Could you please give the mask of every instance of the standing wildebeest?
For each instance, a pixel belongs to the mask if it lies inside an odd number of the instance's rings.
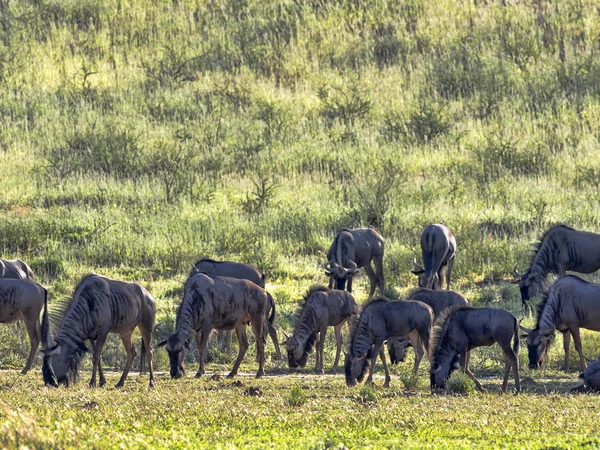
[[[321,286],[315,286],[310,289],[304,298],[304,302],[294,334],[287,341],[288,364],[291,369],[298,366],[304,367],[314,344],[317,340],[316,351],[316,371],[324,374],[323,361],[323,350],[328,325],[334,327],[337,344],[336,354],[333,369],[337,369],[343,342],[341,330],[343,325],[353,316],[359,314],[359,305],[351,294],[345,291],[334,290]]]
[[[429,342],[430,332],[433,322],[433,312],[430,307],[419,301],[393,301],[380,297],[368,304],[352,328],[349,352],[345,359],[345,370],[346,382],[348,386],[354,386],[357,382],[362,382],[364,377],[368,375],[367,383],[371,383],[376,359],[379,354],[385,371],[385,387],[389,387],[390,377],[383,347],[383,343],[391,337],[408,335],[415,350],[415,357],[414,372],[417,372],[423,354],[422,343],[429,357]]]
[[[456,241],[450,229],[443,224],[432,224],[426,228],[421,237],[421,245],[423,262],[425,267],[418,265],[413,259],[414,270],[411,272],[419,277],[419,287],[424,287],[430,289],[441,289],[445,278],[446,278],[447,289],[449,289],[456,248]]]
[[[567,271],[573,271],[586,274],[592,273],[600,269],[600,234],[578,231],[564,225],[559,225],[552,228],[545,233],[538,244],[529,269],[523,274],[514,271],[520,279],[519,284],[523,304],[541,291],[543,282],[548,274],[553,274],[559,277],[565,276]]]
[[[464,295],[454,291],[439,291],[427,289],[419,289],[410,295],[409,300],[414,300],[423,302],[432,308],[434,315],[434,319],[438,317],[442,312],[448,308],[458,306],[470,306],[470,303]],[[391,364],[395,364],[399,362],[404,362],[407,348],[413,346],[408,336],[389,338],[387,344]]]
[[[239,344],[239,353],[228,378],[235,376],[248,347],[248,343],[245,327],[250,322],[257,342],[259,366],[256,376],[258,378],[264,375],[264,353],[265,331],[263,327],[265,310],[267,306],[267,295],[266,291],[248,280],[223,277],[211,277],[194,269],[185,285],[183,299],[177,310],[175,332],[157,346],[165,346],[170,357],[170,373],[172,378],[179,378],[185,374],[183,361],[191,340],[195,334],[199,356],[200,364],[196,377],[204,375],[204,355],[211,329],[224,330],[235,329]]]
[[[55,386],[59,383],[67,385],[76,382],[81,358],[88,350],[85,341],[90,339],[93,349],[93,369],[89,387],[96,387],[96,372],[99,371],[100,387],[107,383],[102,369],[102,350],[109,333],[115,333],[120,335],[128,357],[122,376],[116,386],[123,387],[137,352],[134,349],[132,336],[136,327],[140,329],[142,340],[141,359],[147,352],[149,365],[150,387],[154,386],[151,341],[151,334],[155,325],[156,302],[147,290],[135,283],[114,280],[95,274],[90,274],[83,278],[76,289],[71,301],[65,304],[56,315],[61,316],[57,334],[53,340],[49,333],[47,307],[44,312],[42,336],[45,342],[44,358],[42,370],[45,384]]]
[[[26,365],[21,373],[26,374],[30,369],[33,363],[34,357],[42,337],[41,332],[40,314],[47,299],[47,291],[41,286],[31,281],[16,279],[0,279],[0,323],[11,323],[21,319],[25,322],[26,328],[30,341],[30,353]]]
[[[216,261],[209,259],[203,259],[195,263],[195,268],[199,271],[207,274],[212,277],[217,276],[249,280],[264,289],[265,287],[265,276],[259,269],[249,264],[225,261]],[[265,315],[268,319],[265,324],[267,328],[268,333],[272,340],[276,350],[276,359],[281,359],[281,354],[276,331],[273,325],[275,320],[276,312],[275,304],[271,295],[267,293],[269,298]],[[232,329],[226,332],[226,350],[229,354],[231,347]]]
[[[384,254],[384,238],[372,228],[362,228],[352,230],[344,229],[336,236],[327,254],[328,261],[327,274],[330,278],[329,285],[330,290],[335,285],[336,289],[343,290],[347,287],[348,292],[352,292],[352,280],[354,272],[363,266],[370,280],[370,288],[369,299],[371,299],[378,285],[382,296],[384,292],[383,258]],[[372,260],[375,265],[375,272],[370,264]]]
[[[506,310],[490,308],[455,307],[446,310],[436,319],[432,340],[433,357],[430,373],[431,389],[443,389],[447,380],[453,371],[457,369],[459,362],[462,369],[475,383],[478,390],[485,392],[485,389],[469,369],[470,350],[483,346],[490,346],[497,342],[504,353],[505,369],[502,391],[506,392],[510,371],[512,366],[515,382],[516,391],[520,393],[520,381],[518,371],[519,337],[519,324],[516,318]],[[511,349],[511,337],[514,341]]]
[[[14,260],[10,260],[0,259],[0,278],[16,279],[25,280],[35,281],[34,273],[30,267],[23,261],[19,259]]]
[[[529,368],[536,368],[541,367],[547,354],[549,346],[554,341],[554,332],[556,328],[563,333],[565,356],[563,369],[568,371],[570,367],[569,355],[570,343],[570,335],[573,336],[575,347],[580,356],[581,371],[585,369],[586,364],[581,345],[580,327],[600,332],[600,285],[589,283],[575,276],[570,275],[559,279],[550,289],[547,295],[537,307],[537,321],[535,329],[531,330],[524,327],[520,327],[528,333],[522,336],[527,338],[529,357]]]

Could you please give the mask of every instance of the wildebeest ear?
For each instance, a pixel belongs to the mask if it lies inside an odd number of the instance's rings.
[[[165,346],[167,342],[167,340],[165,340],[161,342],[156,345],[155,347],[158,348]]]
[[[584,377],[584,373],[583,372],[579,374],[578,377],[578,378],[583,379]]]
[[[326,276],[331,277],[333,276],[333,273],[329,271],[326,271],[325,274]]]

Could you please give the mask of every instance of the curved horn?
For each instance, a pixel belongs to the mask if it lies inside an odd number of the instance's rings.
[[[285,333],[282,329],[282,332],[287,340],[288,338],[289,340],[289,335],[288,337],[287,333]]]
[[[518,272],[516,267],[518,266],[515,266],[513,270],[514,274],[519,278],[523,277],[524,273],[522,273]]]
[[[416,258],[413,258],[413,267],[414,271],[424,271],[424,268],[422,266],[417,263]]]
[[[354,261],[350,260],[348,260],[348,262],[350,266],[346,271],[348,275],[352,274],[353,272],[357,270],[357,265]]]
[[[523,331],[527,333],[529,333],[535,330],[528,328],[527,328],[523,326],[520,324],[519,323],[519,329],[520,327],[521,331]]]

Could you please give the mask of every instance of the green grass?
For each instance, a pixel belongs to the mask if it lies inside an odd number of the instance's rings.
[[[600,231],[599,176],[600,65],[596,54],[600,40],[600,18],[594,1],[527,2],[420,0],[264,1],[26,0],[0,4],[0,257],[26,259],[50,293],[50,302],[70,296],[79,278],[90,271],[143,284],[157,298],[159,327],[153,339],[156,344],[171,332],[183,282],[193,263],[202,256],[251,263],[263,270],[278,306],[277,330],[292,330],[297,302],[312,283],[326,281],[320,268],[335,233],[342,227],[374,226],[386,239],[384,266],[387,290],[404,297],[417,282],[410,272],[412,258],[420,259],[419,236],[428,224],[443,221],[454,231],[458,246],[452,286],[478,306],[504,307],[522,316],[518,288],[509,283],[515,265],[523,271],[530,259],[531,244],[551,225],[560,222],[586,231]],[[38,374],[20,378],[1,371],[0,427],[7,426],[1,446],[69,446],[79,438],[88,446],[130,446],[140,436],[139,446],[260,446],[272,441],[292,447],[435,446],[557,446],[595,444],[594,397],[563,395],[575,377],[555,374],[563,359],[559,341],[551,351],[548,370],[531,375],[542,387],[517,398],[473,395],[467,399],[428,396],[425,371],[420,383],[406,375],[408,366],[396,370],[418,395],[395,395],[375,390],[375,402],[357,403],[358,390],[345,389],[342,377],[311,378],[312,363],[298,375],[306,402],[292,407],[298,378],[269,356],[267,368],[278,377],[256,382],[264,396],[245,396],[226,383],[186,380],[180,384],[161,379],[151,404],[131,390],[147,393],[143,381],[120,392],[84,389],[46,391]],[[22,326],[0,325],[0,368],[17,369],[24,365],[28,343]],[[502,356],[494,347],[476,350],[471,369],[496,387],[502,370]],[[126,359],[118,337],[110,336],[102,359],[108,367],[120,368]],[[588,331],[583,335],[584,353],[591,358],[600,353],[600,338]],[[211,351],[211,365],[230,367],[233,356]],[[329,334],[325,355],[326,371],[333,363],[333,333]],[[355,282],[357,299],[366,300],[366,275]],[[157,368],[166,371],[168,362],[164,351],[156,351]],[[251,347],[244,370],[255,371]]]

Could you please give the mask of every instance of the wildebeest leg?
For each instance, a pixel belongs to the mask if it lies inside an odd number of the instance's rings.
[[[371,300],[374,294],[377,284],[377,278],[370,263],[367,263],[364,267],[370,281],[370,290],[368,298],[369,302]]]
[[[333,370],[336,371],[337,369],[340,356],[343,344],[342,327],[345,322],[345,321],[334,327],[334,331],[336,339],[336,346],[337,346],[335,359],[333,367]]]
[[[410,340],[414,350],[415,354],[415,358],[413,370],[413,373],[417,373],[418,369],[424,353],[423,350],[423,345],[416,330],[413,330],[408,336]]]
[[[225,349],[227,354],[231,354],[232,336],[233,330],[227,330],[226,333],[226,349]]]
[[[39,320],[39,311],[36,318],[35,314],[30,320],[25,320],[26,327],[27,331],[30,341],[30,351],[28,359],[26,365],[20,374],[26,374],[30,369],[33,363],[37,349],[39,345],[41,337],[41,328]]]
[[[376,276],[381,295],[384,295],[385,285],[384,281],[383,264],[383,253],[382,255],[375,257],[373,260],[375,266]]]
[[[197,332],[195,337],[196,339],[198,355],[199,363],[199,368],[196,374],[195,373],[195,378],[199,378],[203,376],[205,372],[205,354],[208,341],[209,338],[212,333],[212,329],[207,327],[203,327]]]
[[[98,368],[100,364],[101,356],[101,352],[108,334],[107,332],[99,332],[97,339],[94,341],[92,341],[93,349],[93,356],[92,360],[93,366],[92,373],[92,377],[89,383],[89,387],[96,387],[96,373]]]
[[[369,375],[367,379],[366,384],[372,384],[372,382],[374,371],[375,365],[383,344],[383,340],[380,341],[376,342],[375,342],[374,346],[373,355],[371,359],[371,369]]]
[[[570,329],[572,335],[576,351],[579,353],[580,359],[580,367],[582,372],[586,370],[587,364],[586,360],[583,354],[580,332],[579,327],[574,327]]]
[[[133,337],[133,333],[134,329],[121,334],[121,338],[126,350],[128,358],[126,365],[122,375],[119,381],[116,385],[117,388],[123,387],[134,360],[137,354],[134,348]]]
[[[382,346],[379,355],[383,365],[385,373],[385,379],[384,386],[385,388],[389,388],[391,379],[389,372],[387,363],[385,355],[385,347]]]
[[[329,286],[328,284],[329,289],[332,289],[334,284],[334,278],[333,276],[329,276]]]
[[[349,293],[353,293],[352,292],[353,276],[349,276],[347,282],[347,290]]]
[[[237,358],[231,371],[227,376],[227,378],[233,378],[238,373],[238,369],[245,354],[247,350],[248,346],[248,341],[246,333],[244,324],[241,323],[236,326],[235,330],[238,340],[239,346],[239,350]],[[257,340],[261,339],[261,335],[258,335]],[[259,369],[260,371],[261,362],[259,362]]]
[[[325,327],[321,328],[319,336],[319,340],[316,347],[316,365],[315,369],[318,374],[324,374],[324,369],[323,354],[325,339],[327,331],[327,327],[325,324]]]
[[[276,359],[281,359],[282,357],[278,340],[277,333],[275,329],[271,323],[267,320],[265,320],[268,331],[268,333],[275,347],[276,351],[276,356],[275,354]]]
[[[454,262],[454,256],[453,258],[449,260],[447,264],[446,277],[446,282],[447,290],[451,289],[450,288],[451,275],[452,269]]]
[[[264,369],[265,355],[265,345],[264,332],[263,327],[265,322],[264,317],[261,316],[261,318],[251,322],[252,329],[256,340],[259,360],[259,367],[257,371],[256,378],[259,378],[265,375]]]
[[[505,367],[505,371],[503,383],[502,388],[502,392],[507,393],[508,378],[512,367],[515,380],[515,386],[516,392],[520,392],[520,381],[518,371],[518,360],[516,355],[510,346],[510,342],[508,345],[504,346],[501,345],[504,355]]]
[[[154,387],[155,384],[153,370],[153,354],[151,348],[151,328],[149,331],[147,328],[140,324],[139,327],[141,334],[143,344],[145,348],[148,362],[149,374],[149,383],[150,387]]]
[[[463,370],[463,372],[473,380],[475,384],[477,389],[481,392],[486,392],[486,390],[480,382],[476,378],[472,372],[468,368],[470,357],[470,351],[467,351],[460,354],[460,364]]]
[[[570,345],[571,335],[568,329],[567,331],[563,332],[563,345],[565,356],[563,365],[561,369],[565,371],[569,371],[570,367]]]
[[[103,372],[102,361],[102,354],[100,354],[98,362],[98,372],[100,380],[99,386],[102,387],[106,385],[106,379]]]

